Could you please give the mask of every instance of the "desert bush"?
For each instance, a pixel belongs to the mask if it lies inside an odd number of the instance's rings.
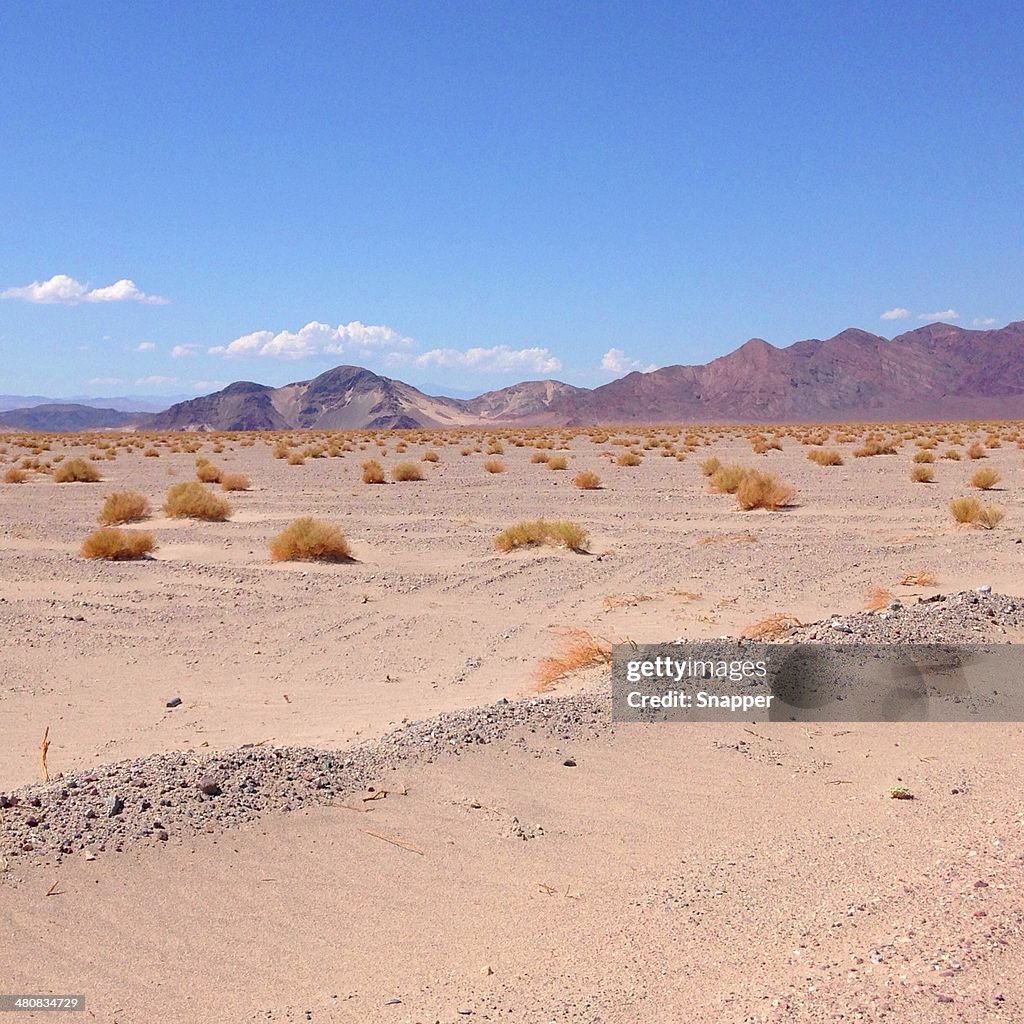
[[[232,510],[230,504],[199,482],[190,481],[173,485],[168,491],[163,508],[166,515],[172,518],[191,518],[208,521],[225,521],[230,515]]]
[[[821,466],[840,466],[844,464],[842,456],[837,450],[815,448],[808,452],[807,456],[809,460]]]
[[[56,483],[79,482],[97,482],[101,480],[101,476],[98,470],[83,458],[72,458],[61,463],[54,471],[53,478]]]
[[[745,511],[757,509],[776,510],[787,505],[795,493],[795,489],[779,480],[774,474],[751,470],[744,475],[735,492],[738,506]]]
[[[989,490],[999,482],[1001,478],[1000,474],[995,470],[990,467],[983,467],[975,472],[972,476],[970,482],[973,487],[983,490]]]
[[[873,439],[865,442],[861,447],[854,449],[853,453],[854,457],[870,457],[882,455],[892,455],[896,453],[896,449],[894,445],[888,442]]]
[[[619,466],[626,467],[634,467],[642,464],[642,456],[632,451],[627,451],[620,454],[616,461]]]
[[[19,467],[9,467],[4,474],[4,482],[8,484],[19,484],[24,482],[29,476],[29,471]]]
[[[967,449],[968,458],[972,460],[979,460],[987,457],[984,447],[979,442],[975,441]]]
[[[431,463],[436,463],[440,461],[440,456],[436,451],[430,450],[425,452],[421,461]]]
[[[201,458],[196,461],[196,476],[199,481],[205,483],[220,483],[222,476],[222,470],[207,460]]]
[[[984,529],[994,529],[1003,519],[1005,514],[1003,510],[995,505],[987,504],[981,508],[977,521],[977,525]]]
[[[319,561],[340,562],[352,560],[352,552],[347,540],[341,530],[336,525],[309,517],[303,517],[296,520],[269,542],[270,557],[275,561]]]
[[[130,560],[143,558],[154,550],[156,546],[153,535],[147,532],[133,532],[110,528],[101,528],[84,539],[80,551],[81,557],[89,559],[120,560]]]
[[[160,457],[159,451],[154,447],[148,447],[143,453],[144,457],[151,458],[155,458]]]
[[[296,466],[305,464],[305,457],[303,453],[298,451],[294,451],[289,453],[286,460],[288,465]]]
[[[724,465],[720,464],[710,478],[710,485],[712,492],[721,493],[735,494],[743,479],[749,471],[745,467],[738,465]]]
[[[723,466],[718,458],[714,457],[710,457],[702,461],[701,466],[701,471],[705,477],[713,477],[716,472]]]
[[[565,456],[551,456],[548,461],[548,467],[550,470],[563,471],[567,469],[568,462]]]
[[[392,481],[399,482],[408,482],[421,481],[425,479],[422,471],[416,463],[406,461],[397,464],[391,471]]]
[[[379,462],[375,460],[367,460],[362,463],[362,481],[366,484],[381,484],[385,483],[385,476],[383,468]]]
[[[237,472],[225,472],[220,479],[221,490],[229,492],[245,491],[249,489],[251,484],[250,478],[245,474]]]
[[[535,688],[537,692],[544,692],[550,689],[559,681],[583,669],[603,664],[610,664],[612,657],[612,646],[606,641],[595,637],[586,630],[568,630],[562,636],[557,653],[542,660],[538,667]]]
[[[961,458],[961,454],[956,448],[948,448],[941,457],[948,460],[959,461]]]
[[[913,461],[916,464],[932,464],[935,460],[934,454],[929,450],[921,450],[914,454]]]
[[[109,525],[135,522],[145,519],[150,515],[150,504],[146,496],[136,491],[119,491],[111,494],[106,498],[98,517],[98,522]]]
[[[502,460],[495,458],[486,459],[483,465],[486,472],[493,474],[498,474],[506,471],[506,467]]]
[[[934,481],[934,470],[928,465],[915,465],[912,469],[911,476],[911,480],[916,483],[930,483]]]
[[[586,531],[577,525],[568,521],[554,521],[539,519],[517,523],[501,532],[494,540],[495,547],[500,551],[507,552],[523,547],[544,545],[563,546],[573,551],[580,552],[585,551],[589,537]]]
[[[589,490],[600,489],[601,483],[599,476],[595,473],[591,471],[581,471],[574,476],[573,483],[577,488],[584,490]]]
[[[536,464],[541,464],[549,462],[550,457],[549,453],[545,451],[535,451],[531,458],[531,463]]]

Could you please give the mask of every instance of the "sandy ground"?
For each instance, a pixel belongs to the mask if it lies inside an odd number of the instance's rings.
[[[770,726],[749,733],[741,726],[623,727],[567,747],[556,737],[533,735],[402,770],[408,795],[375,802],[366,815],[336,807],[266,817],[253,827],[50,867],[24,867],[1,888],[0,991],[85,991],[91,1016],[104,1021],[647,1021],[1018,1020],[1023,1018],[1021,728],[859,725],[846,730]],[[1021,596],[1024,455],[1010,444],[989,453],[1007,520],[991,532],[954,527],[946,509],[979,463],[938,461],[934,485],[910,483],[911,451],[818,468],[797,443],[758,459],[744,440],[718,444],[680,461],[650,453],[639,468],[614,467],[587,438],[575,440],[568,473],[530,464],[531,449],[506,446],[504,475],[446,446],[424,482],[372,487],[359,482],[360,452],[290,467],[261,445],[207,456],[254,479],[228,524],[151,520],[160,548],[152,562],[98,565],[76,557],[105,493],[131,486],[158,503],[169,484],[191,478],[194,455],[126,456],[101,464],[103,483],[56,485],[44,477],[0,488],[0,791],[38,779],[38,739],[50,727],[49,769],[68,772],[158,751],[227,748],[255,742],[337,748],[378,736],[400,722],[530,693],[538,660],[554,648],[559,628],[584,628],[610,640],[650,641],[731,634],[773,612],[812,621],[861,608],[870,587],[887,587],[903,599],[984,585]],[[779,514],[737,512],[732,497],[708,494],[698,463],[705,454],[769,468],[799,488],[796,507]],[[358,562],[339,566],[271,564],[266,541],[301,513],[337,521],[352,541]],[[591,531],[590,554],[493,552],[492,536],[513,521],[540,516],[571,518]],[[582,468],[600,473],[605,489],[581,493],[570,480]],[[939,578],[933,588],[900,587],[903,575],[928,568]],[[900,779],[920,796],[915,802],[886,799]],[[367,834],[366,828],[402,838],[414,851]],[[600,686],[591,672],[561,688]]]

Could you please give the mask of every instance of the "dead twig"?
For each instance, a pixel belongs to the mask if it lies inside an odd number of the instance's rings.
[[[396,837],[389,836],[384,834],[364,829],[363,832],[368,835],[374,837],[418,855],[424,856],[424,851],[407,842]]]
[[[50,779],[47,762],[48,751],[50,744],[48,737],[49,731],[49,727],[47,726],[40,744],[40,764],[42,777],[44,782],[48,783]]]

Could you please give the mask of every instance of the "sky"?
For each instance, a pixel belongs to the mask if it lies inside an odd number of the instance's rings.
[[[1017,56],[1024,48],[1024,12],[1017,3],[835,3],[535,2],[133,3],[4,0],[0,13],[0,393],[55,395],[195,394],[241,379],[282,385],[351,362],[438,392],[469,393],[544,376],[592,386],[634,369],[707,361],[756,336],[781,346],[856,326],[890,337],[931,320],[988,327],[1023,318],[1024,92]]]

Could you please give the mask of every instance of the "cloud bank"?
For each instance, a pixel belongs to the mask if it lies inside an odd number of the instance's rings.
[[[170,301],[161,296],[144,294],[130,279],[122,279],[110,285],[92,288],[67,275],[58,274],[45,281],[37,281],[25,286],[8,288],[0,294],[0,298],[19,300],[35,304],[66,305],[75,305],[96,303],[129,302],[152,305],[164,305]]]
[[[295,360],[323,354],[368,357],[395,349],[412,348],[413,342],[386,325],[368,325],[355,321],[335,327],[312,320],[296,332],[284,331],[276,333],[267,330],[254,332],[237,338],[225,346],[216,346],[209,349],[209,353],[227,358],[262,357]]]

